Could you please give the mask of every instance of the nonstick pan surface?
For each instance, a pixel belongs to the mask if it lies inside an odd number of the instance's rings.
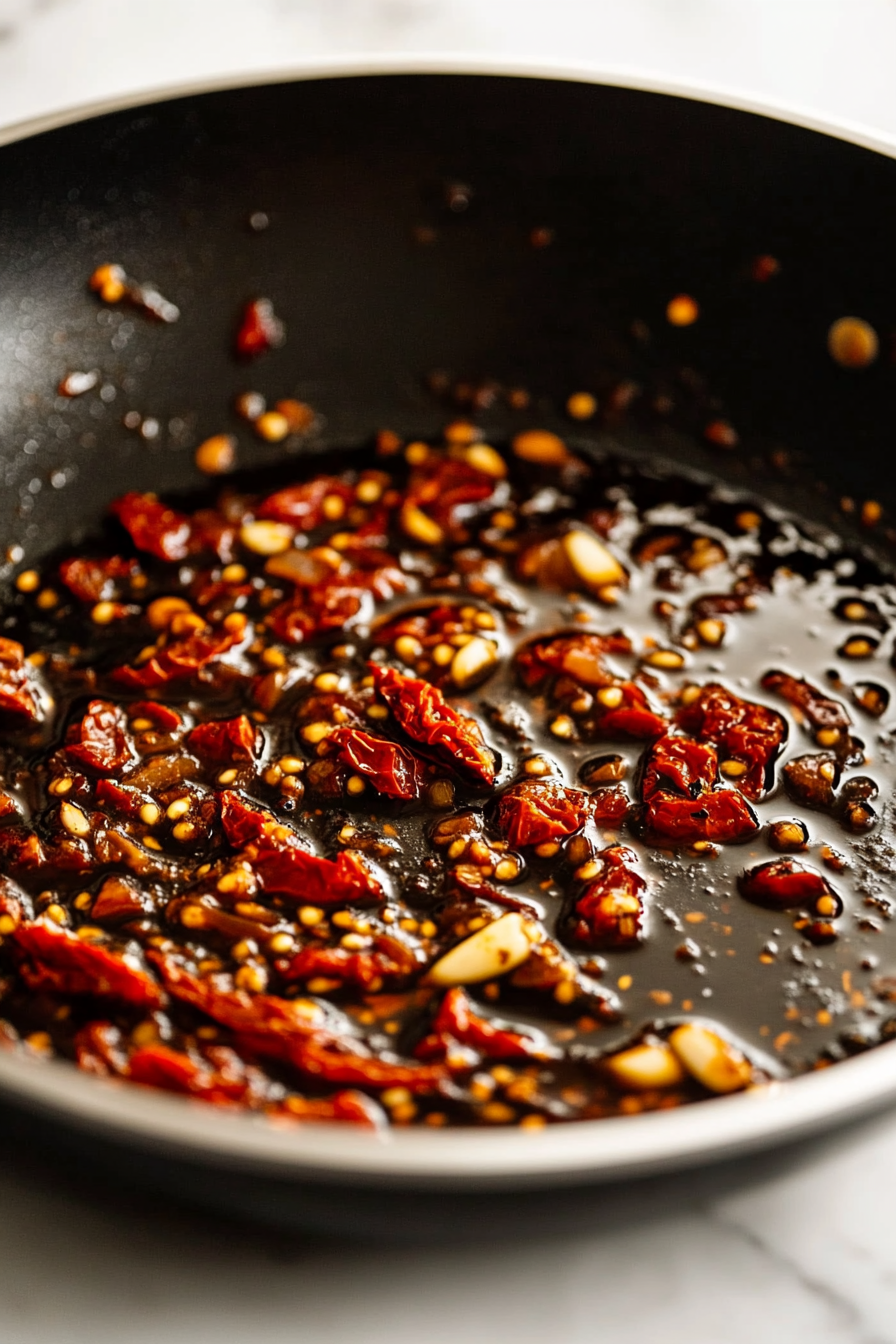
[[[200,485],[191,452],[202,437],[240,425],[228,408],[248,385],[273,398],[295,395],[315,405],[324,420],[316,446],[361,446],[380,425],[425,436],[456,411],[426,389],[430,370],[527,387],[535,398],[530,420],[551,425],[569,393],[673,362],[688,365],[742,435],[737,454],[708,453],[686,424],[594,432],[594,442],[637,454],[649,450],[727,478],[850,531],[840,500],[874,498],[885,507],[874,545],[887,552],[886,522],[896,494],[888,461],[896,401],[891,332],[896,316],[891,224],[896,214],[896,163],[869,150],[767,118],[651,93],[537,79],[407,75],[304,82],[208,94],[108,115],[0,149],[0,540],[24,548],[23,565],[95,527],[110,499],[128,489],[185,490]],[[544,1134],[400,1134],[387,1140],[309,1128],[287,1131],[79,1076],[70,1068],[0,1056],[0,1085],[19,1107],[43,1114],[42,1124],[115,1139],[108,1152],[144,1149],[140,1170],[166,1162],[262,1174],[271,1182],[331,1180],[474,1187],[598,1179],[692,1163],[799,1135],[896,1096],[896,1045],[795,1083],[672,1113],[556,1128]],[[107,260],[156,285],[182,312],[176,325],[151,324],[135,311],[101,308],[86,289],[90,272]],[[274,298],[289,338],[248,373],[231,359],[232,333],[242,304],[257,294]],[[830,322],[852,312],[867,318],[882,335],[881,359],[861,375],[834,367],[824,347]],[[670,295],[694,293],[709,320],[673,337],[662,317]],[[781,276],[761,294],[738,279],[759,252],[779,258]],[[58,381],[73,368],[102,372],[96,392],[73,400],[57,397]],[[281,451],[242,432],[240,465],[275,467]],[[522,422],[498,408],[482,416],[495,438]],[[532,229],[552,230],[550,247],[532,247]],[[249,220],[260,211],[270,222],[260,231]],[[125,428],[129,412],[145,430]]]

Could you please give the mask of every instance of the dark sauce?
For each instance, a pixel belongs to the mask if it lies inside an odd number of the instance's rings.
[[[892,579],[825,530],[713,483],[612,457],[580,458],[537,437],[520,451],[385,443],[386,454],[320,458],[292,481],[329,479],[290,515],[262,477],[162,513],[153,500],[131,501],[95,543],[23,577],[5,612],[8,645],[4,651],[0,775],[5,802],[0,824],[0,1019],[9,1044],[213,1101],[306,1118],[530,1125],[663,1108],[819,1068],[890,1037],[894,938],[888,882],[894,865],[891,629],[896,602]],[[736,841],[650,832],[648,792],[657,739],[693,739],[680,716],[706,686],[718,686],[782,726],[750,797],[745,765],[719,748],[709,794],[730,791],[751,829]],[[518,951],[509,969],[459,980],[438,969],[451,950],[503,918]],[[526,677],[526,650],[622,631],[597,680],[552,666]],[[577,902],[617,862],[637,912],[590,934]],[[531,843],[512,799],[553,788],[581,815]],[[402,717],[423,684],[461,716],[440,746]],[[778,862],[806,898],[756,903],[756,870]],[[618,693],[660,724],[634,737],[603,722]],[[679,1029],[694,1021],[722,1063],[702,1070]],[[103,951],[138,978],[123,988],[95,957],[80,964],[75,944]],[[792,698],[803,680],[828,707],[832,728]],[[292,877],[277,877],[263,847],[289,849]],[[586,538],[585,561],[611,564],[599,580],[587,577],[571,534]],[[368,773],[356,762],[371,740],[386,745]],[[391,701],[370,665],[399,674]],[[612,1060],[640,1043],[653,1048],[619,1069]],[[223,720],[236,727],[204,737],[195,727]],[[330,860],[312,872],[294,850]]]

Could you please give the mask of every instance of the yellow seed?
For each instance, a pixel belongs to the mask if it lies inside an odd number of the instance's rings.
[[[621,1087],[637,1091],[676,1086],[684,1079],[684,1072],[680,1062],[671,1047],[665,1044],[642,1044],[623,1051],[605,1060],[604,1065],[615,1081]]]
[[[446,666],[452,662],[455,656],[455,652],[451,645],[445,643],[441,643],[436,645],[432,651],[432,657],[437,666]]]
[[[146,610],[146,618],[153,629],[160,630],[167,629],[177,615],[192,612],[189,603],[182,598],[173,596],[159,598],[150,603]]]
[[[366,786],[364,781],[360,776],[353,775],[349,777],[346,785],[347,793],[354,795],[358,795],[364,792]]]
[[[54,922],[60,925],[64,925],[68,923],[68,914],[64,907],[55,902],[48,905],[43,912],[45,916]]]
[[[275,410],[270,410],[262,413],[254,422],[256,431],[260,437],[269,442],[280,442],[287,437],[290,431],[289,419],[282,413]]]
[[[161,844],[154,836],[145,836],[142,842],[145,847],[159,852],[162,848]]]
[[[197,447],[194,458],[195,464],[199,471],[208,475],[216,475],[228,472],[233,468],[236,458],[236,440],[233,435],[223,433],[212,436],[204,441]]]
[[[734,760],[726,760],[721,763],[719,768],[722,774],[729,778],[738,778],[744,775],[747,770],[747,766],[742,762]]]
[[[595,535],[580,528],[573,528],[562,537],[562,544],[565,555],[577,578],[591,591],[603,590],[607,586],[625,582],[625,572],[618,560]]]
[[[218,783],[228,786],[235,782],[238,777],[238,771],[234,768],[229,768],[221,772],[217,777]]]
[[[558,853],[560,848],[559,843],[552,841],[546,841],[535,847],[535,852],[538,857],[545,858],[549,858],[554,856]]]
[[[412,1094],[406,1087],[396,1086],[384,1090],[381,1094],[381,1101],[387,1108],[391,1109],[397,1106],[405,1105],[412,1100]]]
[[[679,670],[684,664],[684,656],[674,650],[658,649],[647,655],[644,661],[651,666],[665,670]]]
[[[91,611],[91,618],[94,623],[100,625],[109,625],[116,617],[117,611],[117,607],[115,603],[108,601],[102,601],[94,605]]]
[[[374,704],[367,707],[366,713],[369,718],[376,720],[385,720],[388,716],[389,712],[386,706]]]
[[[287,775],[294,775],[300,773],[304,770],[304,761],[299,758],[291,756],[284,756],[279,759],[278,764],[281,771]]]
[[[194,824],[187,821],[179,823],[173,827],[172,832],[173,837],[180,842],[184,842],[196,838],[197,830]]]
[[[323,910],[317,907],[309,906],[302,906],[298,912],[298,918],[300,923],[306,927],[313,927],[320,923],[324,918],[324,914]]]
[[[552,763],[544,757],[538,756],[527,759],[524,763],[523,768],[525,773],[537,777],[541,777],[552,772]]]
[[[821,916],[827,918],[835,916],[837,912],[837,902],[829,895],[822,895],[816,902],[815,910]]]
[[[60,809],[60,819],[63,826],[69,833],[76,837],[83,838],[89,835],[91,831],[91,825],[87,817],[81,809],[70,803],[63,802]]]
[[[553,995],[556,1002],[565,1005],[571,1004],[577,996],[578,991],[573,981],[569,980],[563,980],[555,987]]]
[[[612,687],[601,688],[597,693],[597,699],[606,707],[611,709],[616,708],[622,703],[624,696],[621,687]]]
[[[292,951],[295,946],[295,941],[291,934],[285,932],[281,932],[274,935],[269,939],[267,944],[269,951],[275,954],[284,954]]]
[[[224,567],[221,572],[221,576],[224,582],[231,584],[239,584],[245,581],[247,577],[247,571],[243,565],[236,563],[232,563]]]
[[[490,1102],[480,1108],[479,1113],[480,1117],[490,1123],[502,1124],[509,1123],[516,1119],[516,1113],[513,1108],[501,1102]]]
[[[273,787],[280,783],[283,773],[279,766],[275,764],[266,769],[263,774],[263,778],[266,784]]]
[[[832,358],[844,368],[864,368],[874,362],[879,352],[879,342],[877,334],[872,326],[862,319],[855,317],[843,317],[832,324],[829,330],[827,340],[828,350]]]
[[[408,635],[402,635],[397,638],[393,646],[395,654],[407,664],[412,664],[423,654],[423,646],[415,637]]]
[[[317,744],[324,740],[333,730],[332,725],[322,721],[318,721],[307,725],[302,729],[301,734],[304,740],[313,745]]]
[[[428,546],[439,546],[444,539],[444,533],[441,527],[418,507],[410,501],[406,501],[402,507],[400,517],[401,526],[405,533],[414,540]]]
[[[564,442],[556,435],[546,430],[529,430],[519,434],[512,441],[512,449],[515,455],[522,460],[542,465],[558,466],[567,463],[570,455]]]
[[[49,1053],[52,1049],[52,1039],[48,1033],[44,1031],[37,1031],[32,1033],[25,1038],[25,1042],[31,1049],[41,1053]]]
[[[73,777],[61,777],[51,782],[47,791],[56,796],[62,796],[69,793],[74,783]]]
[[[340,679],[338,674],[333,672],[324,672],[317,675],[313,684],[319,690],[325,692],[332,692],[338,690],[340,683]]]
[[[268,520],[257,520],[242,524],[239,535],[242,545],[255,554],[269,556],[278,555],[290,548],[294,535],[294,529],[287,524]]]
[[[667,321],[673,326],[682,327],[692,325],[699,318],[699,306],[693,298],[686,294],[680,294],[671,299],[667,305],[666,312]]]
[[[574,735],[575,729],[575,725],[572,719],[566,715],[559,715],[554,719],[550,725],[550,730],[553,735],[562,739],[569,739]]]
[[[235,960],[240,961],[244,961],[258,954],[258,947],[255,941],[251,939],[243,939],[232,946],[231,951],[231,957]]]
[[[40,581],[39,573],[34,569],[22,571],[16,579],[16,587],[20,592],[27,593],[33,592],[39,587]]]
[[[252,873],[245,869],[237,868],[221,876],[216,883],[216,889],[222,893],[248,895],[254,894],[256,887],[255,879]]]
[[[743,1089],[752,1080],[752,1068],[741,1052],[716,1032],[698,1023],[691,1022],[677,1028],[670,1034],[669,1043],[686,1070],[710,1091],[721,1094]]]
[[[519,874],[519,866],[515,860],[510,858],[505,858],[498,863],[495,869],[495,878],[499,881],[513,881]]]
[[[17,926],[16,920],[8,914],[0,915],[0,935],[6,935],[14,931]]]
[[[151,720],[144,718],[137,718],[131,721],[131,727],[134,732],[141,733],[153,730],[154,725]]]
[[[841,734],[839,729],[833,728],[831,729],[821,729],[816,735],[816,740],[818,744],[825,747],[829,747],[834,745],[839,741]]]
[[[383,486],[380,481],[372,478],[361,480],[356,488],[356,497],[361,504],[371,504],[376,502],[381,498],[383,491]]]
[[[495,479],[503,479],[507,474],[507,465],[500,453],[488,444],[476,443],[468,447],[464,453],[464,460],[473,468]]]
[[[598,860],[591,860],[580,867],[576,870],[574,875],[577,880],[584,881],[588,881],[599,875],[603,870],[603,862]]]
[[[146,825],[153,825],[160,819],[161,811],[159,807],[153,802],[148,802],[141,806],[139,813],[140,818]]]
[[[39,608],[47,610],[51,609],[58,604],[58,595],[53,589],[45,589],[38,594],[36,599],[36,603]]]
[[[267,971],[262,967],[257,965],[242,965],[234,977],[234,982],[237,988],[260,994],[266,989],[268,981]]]
[[[169,820],[176,820],[182,818],[188,813],[191,807],[191,798],[184,796],[174,800],[166,809],[166,815]]]
[[[424,442],[420,441],[416,441],[409,444],[405,450],[405,458],[408,463],[413,466],[417,466],[421,465],[428,459],[430,452],[429,446]]]
[[[439,930],[436,924],[429,920],[424,920],[419,927],[419,932],[422,937],[427,938],[434,938]]]
[[[592,418],[597,411],[598,405],[596,398],[588,392],[579,392],[571,395],[567,400],[566,407],[567,412],[572,419],[585,420]]]
[[[696,629],[702,643],[713,646],[720,644],[724,638],[726,630],[725,622],[714,619],[705,619],[697,622]]]

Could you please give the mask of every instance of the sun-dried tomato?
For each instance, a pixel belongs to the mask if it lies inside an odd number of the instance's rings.
[[[361,1042],[337,1036],[307,1005],[270,995],[218,990],[209,982],[190,975],[170,957],[151,950],[147,955],[160,970],[166,988],[175,997],[193,1006],[236,1033],[240,1043],[253,1052],[289,1063],[311,1078],[338,1085],[369,1087],[375,1090],[403,1085],[416,1094],[436,1091],[447,1080],[447,1071],[440,1065],[410,1065],[368,1057]]]
[[[836,789],[840,779],[840,764],[832,753],[819,753],[799,756],[788,762],[783,768],[784,784],[789,796],[807,806],[824,811],[829,810],[835,805]]]
[[[134,719],[148,718],[158,730],[168,733],[173,733],[183,726],[183,718],[178,712],[169,706],[155,701],[141,701],[131,704],[128,708],[130,717]]]
[[[701,742],[710,744],[723,754],[726,759],[746,766],[746,772],[737,778],[737,786],[748,799],[757,800],[773,785],[772,766],[787,736],[787,726],[782,716],[760,704],[742,699],[718,684],[712,683],[703,687],[695,698],[680,707],[676,715],[677,725]]]
[[[370,593],[362,587],[345,584],[322,584],[276,606],[268,616],[268,624],[275,635],[285,643],[293,645],[301,644],[329,631],[347,631],[368,620],[373,610]]]
[[[121,874],[113,874],[105,879],[94,901],[90,911],[91,919],[98,922],[117,922],[139,918],[152,908],[152,899],[131,879]]]
[[[353,851],[342,851],[335,860],[319,857],[300,847],[297,842],[278,843],[265,837],[249,847],[244,854],[266,891],[315,905],[326,906],[366,903],[382,899],[383,893],[381,885],[363,858]]]
[[[402,662],[422,672],[431,684],[443,687],[450,685],[457,689],[459,682],[466,688],[477,684],[495,671],[498,665],[499,653],[493,631],[497,628],[495,618],[488,611],[468,603],[443,603],[401,613],[398,617],[378,626],[375,633],[377,646],[396,652],[403,647],[406,651],[401,657]],[[488,644],[492,657],[484,650],[478,666],[467,675],[462,672],[463,659],[459,641],[455,646],[458,651],[453,659],[441,663],[434,661],[432,655],[437,646],[451,646],[458,637],[464,637],[468,643],[477,638],[481,649],[483,640]]]
[[[59,569],[60,579],[73,595],[84,603],[94,603],[120,595],[123,587],[140,573],[140,565],[135,559],[113,555],[99,558],[71,558],[62,562]]]
[[[242,714],[231,719],[208,722],[197,726],[188,732],[185,739],[190,749],[200,756],[218,762],[248,762],[253,760],[256,754],[258,730],[246,714]]]
[[[548,780],[530,780],[513,785],[502,794],[496,810],[496,824],[510,845],[517,848],[561,840],[573,834],[585,825],[591,814],[591,797],[582,791],[565,787]]]
[[[597,734],[605,738],[630,737],[640,740],[651,740],[665,733],[668,727],[666,720],[651,708],[646,693],[633,682],[625,682],[617,685],[615,689],[622,693],[618,704],[605,705],[598,694],[593,709]]]
[[[19,971],[30,988],[49,992],[110,998],[136,1007],[154,1009],[163,1004],[164,996],[159,985],[147,972],[134,966],[124,957],[102,946],[83,941],[71,932],[37,919],[19,925],[10,937],[25,958]]]
[[[23,718],[33,723],[40,722],[43,716],[38,696],[29,666],[26,661],[23,646],[15,641],[0,636],[0,711]]]
[[[235,1052],[218,1047],[219,1062],[217,1068],[208,1061],[174,1049],[160,1042],[137,1048],[128,1058],[127,1073],[131,1080],[145,1085],[198,1097],[215,1105],[255,1105],[263,1100],[263,1076],[250,1066],[246,1066]]]
[[[46,852],[40,838],[23,825],[15,824],[7,824],[0,828],[0,861],[4,870],[8,869],[26,872],[42,868],[46,863]]]
[[[90,702],[87,711],[79,722],[70,729],[65,749],[67,756],[77,761],[79,765],[105,775],[117,774],[136,758],[127,731],[127,719],[122,709],[113,703],[97,699]]]
[[[623,785],[616,784],[597,789],[592,796],[592,814],[597,826],[617,829],[624,823],[631,807],[631,801]]]
[[[380,1106],[361,1092],[349,1089],[335,1093],[329,1098],[301,1098],[292,1094],[276,1112],[301,1121],[315,1122],[326,1121],[337,1121],[357,1124],[372,1128],[378,1127],[385,1123],[386,1117]]]
[[[494,756],[484,743],[479,727],[475,720],[464,717],[448,704],[439,690],[423,680],[406,676],[390,668],[372,662],[369,666],[376,691],[384,699],[401,729],[416,742],[430,749],[439,759],[480,784],[490,787],[494,784],[496,771]]]
[[[426,775],[422,765],[410,752],[395,744],[350,727],[338,727],[327,738],[327,747],[334,750],[338,759],[355,770],[360,775],[369,780],[377,791],[389,797],[408,800],[418,798]]]
[[[95,1021],[87,1024],[75,1034],[74,1045],[78,1066],[83,1070],[96,1076],[125,1076],[127,1072],[127,1053],[122,1042],[122,1034],[118,1027],[107,1021]]]
[[[146,661],[136,666],[124,665],[113,670],[112,678],[125,686],[149,690],[153,690],[163,685],[191,678],[219,659],[244,638],[244,631],[223,627],[209,632],[192,633],[162,646]]]
[[[282,345],[285,335],[284,323],[276,316],[272,302],[266,298],[259,298],[250,301],[245,305],[235,339],[236,352],[241,358],[250,359]]]
[[[761,682],[763,689],[778,694],[802,714],[815,731],[836,729],[842,731],[850,727],[852,721],[845,707],[840,701],[826,696],[809,682],[778,670],[773,670],[764,675]]]
[[[830,896],[835,903],[833,914],[841,913],[842,904],[822,874],[796,859],[786,858],[771,861],[757,866],[745,872],[738,881],[742,896],[755,904],[780,909],[812,905],[822,896]]]
[[[443,457],[432,457],[412,471],[406,495],[407,500],[430,515],[441,526],[447,528],[453,526],[459,518],[455,511],[465,506],[480,504],[492,497],[495,487],[495,479],[462,461]]]
[[[241,795],[231,790],[223,790],[220,795],[221,822],[229,844],[236,848],[240,848],[262,837],[269,828],[278,824],[270,812],[259,807],[250,807]]]
[[[433,1023],[431,1033],[420,1041],[414,1052],[416,1057],[422,1059],[444,1059],[451,1054],[451,1046],[454,1042],[472,1049],[485,1058],[497,1060],[522,1059],[546,1060],[559,1057],[562,1052],[555,1047],[541,1034],[530,1034],[504,1027],[497,1026],[474,1011],[470,999],[461,988],[453,988],[446,992]]]
[[[193,514],[191,520],[190,551],[198,553],[205,551],[212,551],[223,564],[229,564],[234,558],[238,533],[238,527],[215,509],[200,509]]]
[[[110,509],[128,532],[137,548],[165,561],[180,561],[189,554],[191,538],[191,522],[187,516],[160,502],[155,495],[130,492],[121,498],[113,502]]]
[[[528,644],[517,654],[516,664],[525,686],[536,687],[550,675],[562,674],[588,688],[620,684],[622,679],[605,664],[606,655],[628,655],[632,653],[631,641],[623,632],[617,631],[610,634],[578,633]]]
[[[385,985],[392,989],[400,988],[420,967],[414,953],[396,939],[383,934],[374,937],[371,950],[353,951],[339,947],[331,948],[310,946],[302,949],[291,958],[278,962],[276,968],[286,981],[308,981],[318,977],[331,978],[357,987],[368,993],[379,992]]]
[[[732,842],[746,838],[758,829],[758,822],[747,802],[738,791],[718,787],[718,758],[715,748],[683,738],[668,736],[653,744],[644,769],[641,792],[645,805],[642,821],[646,835],[659,842],[688,843],[699,841]]]
[[[330,476],[318,476],[310,481],[279,490],[265,498],[259,505],[256,511],[257,517],[289,524],[302,531],[312,531],[329,518],[323,507],[325,498],[341,501],[344,512],[353,501],[354,495],[352,488],[339,478]],[[336,520],[343,515],[331,506],[330,513],[336,513]]]
[[[621,846],[614,846],[600,852],[595,861],[601,868],[572,905],[568,919],[570,937],[578,944],[595,949],[633,947],[641,940],[644,910],[642,895],[646,887],[645,879],[634,868],[637,858],[633,851]]]
[[[96,802],[100,806],[106,806],[130,817],[137,817],[144,806],[153,802],[148,793],[126,785],[119,784],[108,778],[101,778],[97,783],[95,793]]]

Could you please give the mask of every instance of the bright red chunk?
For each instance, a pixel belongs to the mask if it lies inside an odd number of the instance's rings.
[[[339,760],[370,781],[377,791],[389,797],[408,800],[418,798],[424,779],[424,772],[420,762],[407,750],[388,741],[376,738],[365,732],[347,727],[334,729],[327,740],[328,749],[333,748]]]
[[[245,307],[236,336],[235,346],[237,354],[243,358],[253,358],[282,344],[285,336],[284,324],[275,314],[272,302],[266,298],[260,298],[248,302]]]
[[[120,955],[101,946],[82,941],[71,932],[39,920],[20,924],[11,936],[25,958],[20,968],[21,975],[30,988],[53,993],[90,995],[117,1000],[136,1007],[152,1010],[162,1005],[164,996],[159,985],[147,972],[133,966]]]
[[[452,988],[445,994],[433,1024],[431,1033],[421,1040],[414,1052],[421,1059],[443,1059],[450,1054],[452,1042],[469,1047],[485,1058],[498,1060],[521,1059],[534,1059],[545,1060],[559,1057],[562,1052],[551,1044],[541,1033],[530,1034],[496,1026],[473,1010],[471,1001],[462,988]]]
[[[644,914],[642,896],[646,886],[645,879],[635,870],[636,854],[624,847],[616,846],[601,851],[596,860],[602,869],[574,902],[570,917],[570,935],[576,943],[595,949],[633,947],[640,940]]]
[[[781,715],[763,705],[742,699],[718,684],[703,686],[696,698],[680,708],[676,716],[677,725],[701,742],[710,744],[723,754],[724,758],[746,765],[746,773],[737,778],[737,786],[746,797],[755,801],[773,784],[772,766],[787,735],[786,723]]]
[[[631,640],[619,630],[610,634],[580,633],[532,643],[523,648],[517,656],[516,663],[525,684],[530,687],[537,686],[551,675],[562,674],[589,688],[607,687],[619,683],[620,679],[604,662],[607,655],[628,655],[632,653]]]
[[[408,486],[407,500],[433,517],[442,527],[449,527],[455,523],[455,510],[465,505],[475,505],[490,499],[495,490],[495,479],[462,461],[445,458],[433,458],[413,470]]]
[[[278,824],[270,812],[264,809],[250,807],[239,793],[229,790],[225,790],[220,794],[221,820],[227,840],[234,848],[239,848],[261,838],[267,829]]]
[[[174,682],[192,678],[242,640],[244,632],[224,628],[208,633],[192,633],[163,646],[146,661],[138,666],[123,666],[115,669],[112,675],[115,680],[126,686],[149,690]]]
[[[299,530],[310,531],[318,527],[325,519],[322,502],[328,497],[340,499],[345,508],[353,501],[353,490],[337,477],[319,476],[310,481],[282,489],[265,498],[256,511],[259,518],[287,523]]]
[[[247,848],[244,856],[248,859],[266,891],[318,906],[329,906],[376,901],[383,898],[382,887],[361,856],[350,851],[343,851],[333,860],[320,857],[300,848],[297,842],[281,843],[265,838]]]
[[[190,749],[202,757],[218,762],[249,762],[255,759],[258,731],[247,715],[243,714],[230,719],[215,721],[199,725],[191,730],[185,737]]]
[[[390,668],[372,662],[369,667],[377,691],[389,707],[401,729],[416,742],[431,749],[438,759],[450,765],[476,782],[490,788],[495,782],[495,758],[484,742],[478,724],[460,714],[447,703],[439,690],[423,680],[406,676]]]
[[[43,717],[22,645],[15,641],[0,637],[0,711],[37,724]]]
[[[734,842],[746,838],[758,830],[758,822],[747,802],[739,792],[718,787],[718,760],[715,748],[683,738],[666,736],[653,745],[644,770],[642,793],[645,803],[643,825],[646,836],[659,843],[667,842],[687,844],[702,841]]]
[[[551,781],[533,781],[515,784],[505,791],[497,805],[496,824],[512,848],[537,845],[551,841],[559,841],[575,833],[585,825],[591,813],[591,800],[589,795],[579,790],[564,787]]]
[[[62,581],[75,597],[86,603],[94,603],[116,596],[122,585],[127,583],[141,571],[137,560],[114,556],[99,558],[70,558],[61,563],[59,573]]]
[[[631,801],[623,785],[616,784],[598,789],[592,796],[592,814],[597,826],[617,829],[624,823],[631,806]]]
[[[97,699],[90,702],[88,709],[81,721],[70,729],[65,749],[67,755],[83,767],[105,775],[117,774],[136,758],[127,731],[127,719],[122,709],[113,703]]]
[[[191,522],[187,516],[160,502],[155,495],[130,492],[112,504],[109,509],[121,522],[130,535],[136,547],[165,561],[180,561],[189,554],[191,538]]]
[[[291,958],[278,963],[276,967],[285,980],[307,981],[319,977],[338,980],[357,987],[367,994],[377,992],[387,985],[392,989],[399,988],[414,972],[420,969],[413,952],[396,939],[382,935],[375,937],[372,950],[354,951],[339,947],[334,948],[311,946],[302,949]]]
[[[829,913],[840,913],[842,904],[822,874],[796,859],[786,858],[771,861],[757,866],[744,873],[739,880],[740,893],[748,900],[755,904],[775,909],[788,909],[793,907],[812,906],[821,896],[829,896],[835,901],[835,911]]]

